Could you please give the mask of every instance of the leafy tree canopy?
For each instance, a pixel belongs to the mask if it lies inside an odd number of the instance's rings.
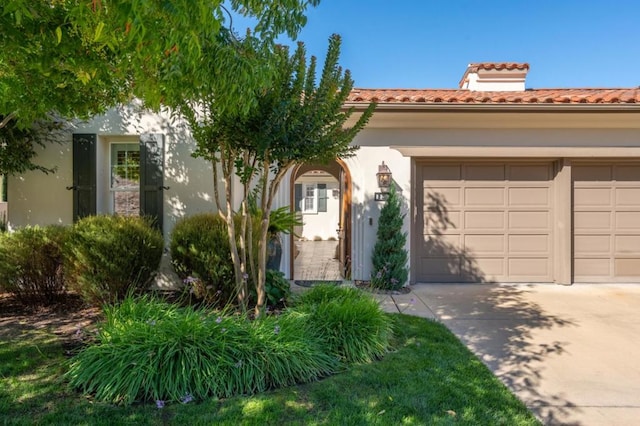
[[[245,67],[231,79],[222,70],[229,65],[232,57],[224,43],[230,33],[225,28],[230,12],[256,17],[257,24],[254,30],[267,42],[284,32],[294,38],[305,21],[304,13],[307,7],[317,5],[320,0],[231,0],[225,3],[219,0],[200,1],[186,0],[125,1],[119,0],[4,0],[0,5],[0,113],[3,117],[0,128],[14,118],[20,127],[29,127],[35,121],[53,113],[66,117],[86,117],[103,111],[134,96],[141,98],[149,107],[158,108],[168,97],[175,96],[183,87],[188,76],[190,86],[196,86],[213,70],[201,68],[200,63],[204,49],[219,55],[214,71],[219,71],[221,82],[229,95],[242,95],[247,85],[242,81],[258,78]]]

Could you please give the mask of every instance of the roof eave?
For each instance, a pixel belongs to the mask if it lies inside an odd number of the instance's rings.
[[[544,112],[552,111],[557,112],[580,112],[584,113],[593,112],[615,112],[619,111],[632,112],[640,112],[640,103],[618,103],[604,104],[574,103],[554,103],[532,104],[525,103],[511,104],[488,104],[484,103],[480,104],[458,103],[378,103],[376,107],[376,111],[408,111],[451,112],[455,111],[466,112]],[[366,102],[347,102],[343,105],[345,109],[353,108],[357,110],[364,110],[371,104]]]

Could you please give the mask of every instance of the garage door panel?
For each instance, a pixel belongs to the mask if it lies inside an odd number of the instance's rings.
[[[550,213],[547,211],[510,211],[508,214],[508,224],[510,229],[515,230],[525,230],[523,229],[543,231],[549,229],[550,221]]]
[[[619,165],[614,168],[614,177],[616,181],[627,181],[640,182],[640,167],[637,165]]]
[[[504,188],[500,187],[495,188],[487,187],[473,187],[471,188],[466,188],[464,192],[465,202],[464,201],[465,207],[503,207],[505,204],[505,193]]]
[[[609,233],[602,235],[575,235],[574,240],[574,250],[575,256],[585,255],[602,254],[608,255],[611,251],[610,242],[611,239]]]
[[[504,257],[494,258],[496,257],[475,257],[472,265],[470,265],[472,268],[482,272],[486,279],[493,280],[505,280],[507,277],[506,263]]]
[[[615,235],[614,238],[614,246],[616,254],[631,254],[636,255],[640,257],[640,235]]]
[[[621,232],[627,231],[632,232],[636,232],[640,231],[640,211],[617,211],[615,214],[616,228]]]
[[[574,229],[576,233],[583,231],[591,231],[598,230],[609,231],[612,225],[611,220],[611,213],[608,211],[598,211],[594,212],[584,211],[574,211]]]
[[[614,263],[615,275],[621,277],[628,277],[635,278],[640,277],[640,256],[636,258],[616,258]]]
[[[431,256],[440,256],[449,255],[461,251],[461,236],[458,234],[451,235],[443,234],[444,235],[430,236],[425,238],[419,248],[421,253]]]
[[[606,181],[610,181],[612,178],[612,170],[610,166],[585,165],[581,166],[575,166],[575,164],[572,168],[572,176],[575,181],[587,182]]]
[[[430,210],[442,211],[443,208],[455,208],[461,206],[461,189],[454,187],[443,187],[431,186],[424,189],[424,204]]]
[[[540,188],[528,187],[517,187],[513,188],[509,188],[508,191],[509,207],[528,207],[535,206],[539,208],[542,207],[549,207],[551,198],[550,193],[550,189],[545,187]]]
[[[508,237],[508,244],[509,248],[508,253],[510,255],[540,255],[545,256],[548,254],[550,245],[550,239],[548,235],[518,235],[510,234]]]
[[[624,188],[617,188],[615,195],[615,201],[617,206],[622,207],[635,207],[640,209],[640,187]]]
[[[584,258],[574,257],[574,264],[576,279],[580,277],[586,280],[590,277],[594,277],[607,278],[611,276],[610,258]]]
[[[526,165],[510,166],[509,169],[508,179],[511,181],[549,181],[552,177],[550,173],[550,167],[544,163],[539,165]]]
[[[544,279],[550,275],[550,263],[547,257],[542,258],[510,258],[508,261],[508,273],[511,277],[523,279]]]
[[[468,165],[464,167],[464,179],[468,181],[505,181],[505,165]]]
[[[461,222],[461,211],[450,211],[445,214],[432,212],[425,212],[424,221],[425,226],[424,233],[430,235],[436,234],[451,233],[451,232],[456,233],[459,228],[460,230]]]
[[[462,178],[460,165],[439,165],[435,164],[428,167],[423,167],[422,173],[424,181],[458,181]]]
[[[611,200],[612,188],[574,188],[574,205],[576,208],[583,207],[611,207]]]
[[[496,255],[504,256],[506,249],[504,236],[500,234],[496,235],[477,234],[477,235],[469,234],[464,235],[464,249],[477,256],[488,255]]]
[[[464,225],[465,230],[472,231],[481,232],[485,230],[492,230],[496,231],[505,229],[505,220],[503,211],[466,211],[464,214]]]

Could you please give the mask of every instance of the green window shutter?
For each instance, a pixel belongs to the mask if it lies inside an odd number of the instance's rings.
[[[140,140],[140,214],[146,216],[153,218],[154,224],[158,229],[162,230],[163,222],[163,182],[164,149],[164,135],[160,134],[142,134]]]
[[[318,183],[317,185],[318,195],[318,207],[317,211],[320,212],[327,212],[327,190],[326,186],[328,185],[322,183]]]
[[[97,138],[95,134],[73,134],[73,186],[68,189],[73,189],[73,218],[74,222],[81,218],[96,214],[96,142]]]
[[[301,211],[302,195],[302,184],[295,184],[295,211],[297,212]]]

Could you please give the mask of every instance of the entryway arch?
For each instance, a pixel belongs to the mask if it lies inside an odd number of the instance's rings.
[[[311,281],[317,281],[350,278],[352,253],[351,235],[352,215],[351,209],[352,203],[352,180],[350,171],[345,162],[338,158],[326,164],[308,163],[296,166],[291,173],[290,186],[291,211],[300,211],[303,218],[308,217],[307,224],[313,219],[317,223],[322,221],[323,210],[328,213],[331,208],[331,198],[337,197],[337,222],[326,214],[326,219],[330,223],[324,223],[325,232],[318,232],[318,236],[311,234],[304,235],[304,225],[294,232],[300,236],[290,235],[290,265],[291,277],[296,280]],[[310,241],[317,240],[324,241],[326,236],[326,228],[335,225],[335,251],[329,254],[333,259],[315,259],[316,263],[321,260],[326,262],[322,267],[306,265],[302,263],[303,258],[295,259],[300,255],[303,244],[311,246]],[[328,269],[337,267],[337,277],[336,272]],[[325,247],[332,244],[324,242]]]

